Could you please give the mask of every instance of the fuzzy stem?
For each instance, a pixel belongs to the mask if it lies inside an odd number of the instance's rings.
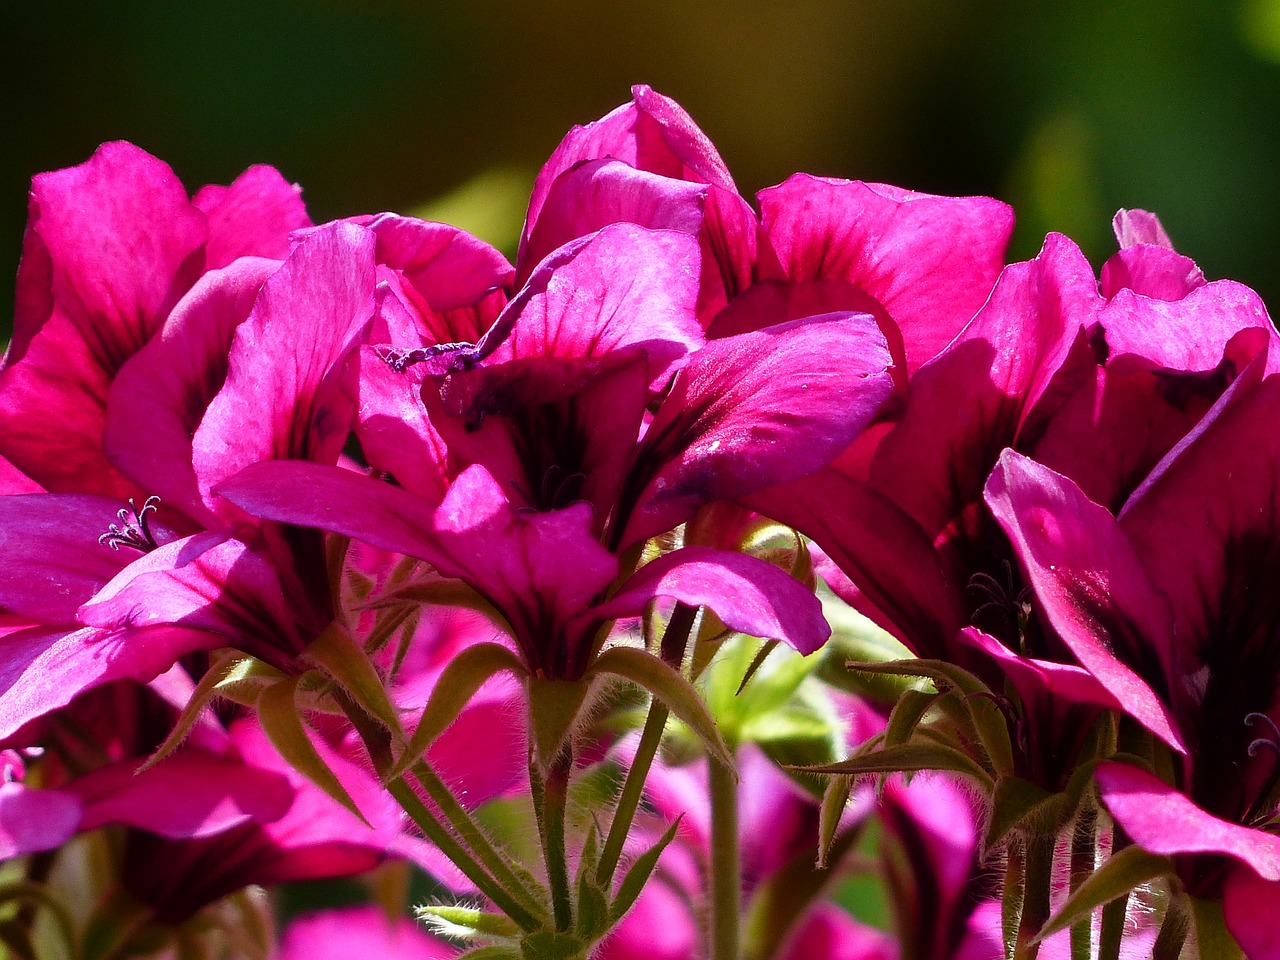
[[[604,891],[609,889],[636,811],[641,800],[646,779],[657,753],[669,714],[668,708],[655,698],[651,703],[641,737],[621,791],[597,869],[597,883]],[[663,661],[678,669],[682,663],[698,608],[682,603],[677,603],[661,641],[660,651]]]
[[[527,910],[500,884],[489,875],[475,858],[448,830],[416,794],[405,779],[401,777],[386,783],[387,789],[422,832],[472,883],[518,926],[529,931],[538,929],[540,925],[536,917]],[[335,689],[334,695],[364,743],[375,770],[381,778],[393,765],[388,732],[340,689]]]
[[[534,792],[536,807],[541,807],[539,826],[552,901],[553,915],[556,931],[568,931],[572,923],[572,905],[569,882],[565,829],[569,781],[573,765],[572,748],[566,743],[543,774],[537,762],[531,763],[531,777],[540,781]]]
[[[713,759],[708,759],[712,824],[711,851],[711,960],[739,960],[739,930],[741,906],[741,870],[738,829],[737,786],[734,772]]]
[[[1039,952],[1039,943],[1033,941],[1049,917],[1054,844],[1052,836],[1031,835],[1024,839],[1025,870],[1022,878],[1023,893],[1016,941],[1013,954],[1015,960],[1035,960]]]
[[[1160,930],[1153,948],[1152,956],[1153,960],[1178,960],[1191,925],[1191,911],[1184,895],[1171,895]]]
[[[1120,952],[1130,893],[1126,893],[1104,905],[1102,912],[1098,958],[1102,960],[1118,960]],[[1118,824],[1113,824],[1112,856],[1129,846],[1131,842]]]
[[[1096,811],[1090,806],[1082,804],[1073,829],[1071,854],[1070,889],[1072,893],[1091,875],[1096,865]],[[1091,911],[1072,926],[1070,935],[1072,960],[1091,960],[1092,915]]]
[[[535,889],[513,869],[508,858],[501,853],[486,834],[483,828],[457,799],[454,794],[427,762],[419,761],[411,770],[412,775],[422,787],[461,841],[491,873],[497,882],[503,886],[530,911],[539,916],[545,916],[545,906]]]

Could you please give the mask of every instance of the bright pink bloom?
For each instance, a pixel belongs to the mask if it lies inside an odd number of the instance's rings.
[[[292,921],[286,930],[280,946],[279,960],[347,960],[359,956],[388,960],[445,960],[458,954],[459,950],[428,934],[407,917],[390,918],[380,909],[370,906],[349,908],[307,914]]]

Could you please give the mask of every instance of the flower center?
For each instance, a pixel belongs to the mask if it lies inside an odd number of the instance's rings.
[[[1015,588],[1012,564],[1007,560],[1001,560],[1004,575],[1003,583],[984,571],[972,575],[965,590],[977,604],[971,614],[970,621],[972,625],[987,632],[1014,648],[1022,648],[1021,640],[1031,612],[1030,587]]]
[[[161,499],[157,496],[150,496],[144,502],[140,510],[137,506],[133,498],[129,498],[129,506],[118,511],[117,516],[119,522],[111,524],[106,532],[97,539],[99,543],[117,550],[123,546],[147,553],[159,547],[150,526],[149,517],[157,511]]]

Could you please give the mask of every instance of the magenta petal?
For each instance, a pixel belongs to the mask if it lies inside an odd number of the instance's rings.
[[[276,169],[266,165],[256,165],[250,167],[227,187],[211,185],[200,188],[191,202],[204,212],[208,221],[209,240],[206,247],[205,270],[224,267],[243,255],[283,260],[290,250],[290,233],[312,225],[301,198],[301,187],[286,181]]]
[[[236,330],[226,382],[207,410],[193,438],[194,465],[202,493],[211,507],[210,487],[258,460],[296,458],[335,462],[348,436],[353,407],[340,379],[341,364],[374,313],[374,236],[363,228],[339,223],[311,232],[263,286],[251,314]]]
[[[584,126],[576,126],[568,132],[539,173],[534,185],[526,220],[525,237],[534,229],[553,184],[560,175],[583,161],[612,157],[643,171],[674,179],[716,184],[736,193],[732,178],[711,142],[677,103],[645,86],[632,87],[633,102],[618,108],[599,120]]]
[[[889,354],[882,335],[871,317],[857,314],[837,314],[786,323],[709,343],[691,357],[649,428],[639,458],[659,467],[630,519],[626,544],[662,532],[685,520],[697,506],[709,499],[732,499],[809,474],[830,462],[856,438],[892,390]]]
[[[788,939],[781,956],[783,960],[897,960],[900,946],[890,937],[877,929],[863,925],[834,904],[822,902],[808,912]]]
[[[558,247],[614,223],[633,223],[650,229],[669,229],[696,236],[702,225],[709,185],[673,179],[637,169],[618,160],[605,159],[586,162],[561,174],[552,185],[538,218],[521,251],[517,285],[522,285],[537,264]]]
[[[19,782],[0,782],[0,860],[55,848],[72,838],[79,825],[82,810],[80,801],[74,794],[58,790],[33,789]]]
[[[213,754],[197,749],[186,749],[139,773],[136,759],[102,767],[74,781],[69,788],[84,802],[84,817],[80,828],[86,831],[108,824],[124,824],[176,839],[207,837],[249,822],[271,822],[283,816],[293,802],[294,792],[286,780],[275,773],[245,764],[234,757]]]
[[[210,633],[206,647],[228,645],[263,655],[257,644],[265,643],[270,648],[301,650],[304,640],[295,627],[300,614],[286,599],[273,564],[258,551],[222,533],[204,533],[170,542],[134,561],[80,610],[80,619],[89,625],[117,630],[169,624]]]
[[[629,346],[643,346],[649,358],[649,383],[660,390],[684,355],[704,343],[704,334],[696,315],[700,259],[697,238],[670,230],[650,230],[631,224],[617,223],[561,249],[544,261],[504,312],[504,320],[518,316],[507,339],[494,353],[493,362],[544,356],[567,358],[592,357]]]
[[[146,682],[170,668],[182,655],[222,645],[216,636],[203,632],[161,626],[116,632],[89,628],[74,631],[31,628],[0,634],[4,655],[0,663],[0,739],[11,735],[27,723],[71,702],[80,692],[121,678]]]
[[[612,619],[641,615],[649,601],[657,597],[679,600],[693,606],[707,605],[732,629],[755,637],[782,640],[806,656],[821,647],[831,633],[822,614],[821,604],[813,592],[773,564],[744,554],[691,546],[668,553],[647,564],[631,577],[610,600],[586,614],[594,619]]]
[[[0,374],[0,451],[25,473],[50,490],[80,490],[127,497],[136,491],[107,464],[100,450],[107,390],[119,366],[148,340],[175,301],[199,275],[206,229],[203,215],[187,201],[186,192],[167,165],[130,144],[106,143],[85,164],[36,177],[32,185],[29,220],[18,281],[14,336]]]
[[[226,378],[231,345],[236,329],[248,316],[265,279],[280,266],[276,261],[245,257],[224,270],[208,272],[177,305],[158,334],[120,369],[109,394],[108,417],[103,442],[109,460],[149,495],[158,495],[166,505],[179,508],[204,525],[212,525],[214,518],[201,499],[192,462],[192,439],[208,406]]]
[[[1277,908],[1280,903],[1280,882],[1261,878],[1250,870],[1237,868],[1229,874],[1224,884],[1222,905],[1226,924],[1249,960],[1280,960],[1280,924],[1276,924]]]
[[[492,324],[505,301],[504,289],[512,284],[513,269],[501,252],[454,226],[383,213],[367,223],[377,238],[376,261],[389,267],[400,278],[400,290],[418,314],[430,343],[476,342]]]
[[[361,906],[308,914],[292,921],[285,932],[280,948],[279,960],[349,960],[353,957],[366,957],[381,960],[444,960],[457,955],[457,950],[423,931],[417,924],[405,917],[392,919],[378,906]]]
[[[699,929],[684,892],[675,889],[658,875],[644,887],[634,906],[602,942],[593,956],[594,960],[689,960],[699,955],[697,951],[701,940]]]
[[[1099,314],[1111,355],[1135,354],[1171,371],[1212,371],[1220,364],[1228,341],[1243,329],[1258,328],[1267,332],[1272,352],[1276,352],[1280,339],[1261,299],[1254,291],[1240,283],[1224,280],[1200,286],[1173,302],[1142,295],[1131,290],[1119,290]]]
[[[1147,297],[1168,301],[1178,301],[1205,284],[1204,275],[1194,261],[1167,248],[1145,244],[1124,248],[1105,262],[1100,273],[1100,289],[1104,297],[1111,299],[1121,291],[1127,289]]]
[[[1272,881],[1280,880],[1280,838],[1265,831],[1222,820],[1202,810],[1187,797],[1151,774],[1126,764],[1107,762],[1097,768],[1096,777],[1103,801],[1112,815],[1138,845],[1157,855],[1198,854],[1202,853],[1227,855],[1249,866],[1262,878]]]
[[[1117,241],[1121,249],[1127,249],[1140,244],[1151,245],[1171,250],[1174,246],[1156,214],[1140,209],[1122,209],[1113,216],[1112,225]]]
[[[1123,706],[1109,690],[1092,674],[1082,667],[1021,656],[984,632],[969,626],[960,633],[963,641],[991,656],[1009,676],[1011,681],[1019,690],[1024,702],[1047,692],[1074,703],[1089,704],[1112,710],[1123,710]]]
[[[990,198],[948,198],[915,193],[886,185],[827,179],[797,174],[781,185],[760,193],[763,224],[787,278],[793,284],[819,280],[841,280],[871,296],[885,309],[900,330],[905,346],[907,370],[912,373],[949,343],[986,300],[999,273],[1013,225],[1012,209]]]
[[[1137,720],[1179,752],[1187,752],[1170,709],[1150,687],[1148,680],[1164,689],[1174,673],[1173,628],[1166,602],[1149,582],[1133,546],[1109,512],[1088,500],[1074,483],[1012,450],[1005,450],[986,487],[986,502],[1010,539],[1032,583],[1044,614],[1081,662]]]
[[[0,606],[45,624],[68,625],[75,622],[75,611],[120,571],[131,558],[132,550],[124,553],[99,543],[98,539],[116,519],[122,503],[104,498],[71,494],[31,494],[0,497],[0,553],[6,558],[0,566]]]

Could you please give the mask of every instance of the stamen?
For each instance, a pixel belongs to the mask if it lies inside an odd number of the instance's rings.
[[[387,347],[378,349],[380,357],[397,373],[403,373],[411,366],[425,362],[439,356],[454,353],[461,354],[460,361],[465,367],[468,351],[474,351],[476,345],[468,342],[453,342],[433,345],[429,347],[404,350]]]
[[[159,547],[150,526],[150,514],[155,513],[161,500],[158,496],[149,496],[139,510],[133,498],[129,498],[129,508],[123,508],[117,513],[118,523],[111,523],[107,531],[98,538],[98,542],[115,550],[125,546],[146,553]]]
[[[1280,749],[1280,729],[1274,721],[1266,714],[1259,712],[1251,712],[1244,717],[1244,721],[1247,726],[1251,726],[1255,723],[1260,721],[1270,728],[1274,740]]]
[[[1257,723],[1261,723],[1271,731],[1271,736],[1261,736],[1251,741],[1247,747],[1247,755],[1254,759],[1264,747],[1270,748],[1275,755],[1277,762],[1273,762],[1270,773],[1258,791],[1242,822],[1254,825],[1258,825],[1271,819],[1276,813],[1276,794],[1280,784],[1280,729],[1272,718],[1262,712],[1249,712],[1244,718],[1245,726],[1252,726]]]

